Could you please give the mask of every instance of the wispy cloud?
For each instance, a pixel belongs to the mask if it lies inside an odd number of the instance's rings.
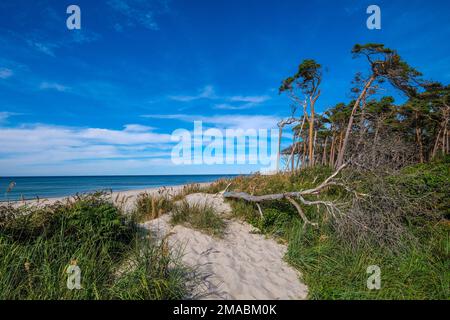
[[[201,89],[197,94],[193,95],[172,95],[168,98],[175,101],[184,102],[190,102],[202,99],[214,100],[222,103],[216,103],[214,106],[215,109],[233,110],[241,110],[248,109],[263,103],[271,99],[271,97],[267,95],[247,95],[221,96],[216,94],[213,85],[208,85]]]
[[[344,9],[345,13],[349,16],[351,16],[357,13],[365,14],[365,9],[368,5],[365,8],[364,5],[360,3],[352,3],[352,6],[348,6],[344,7]]]
[[[222,104],[218,104],[214,105],[214,109],[229,110],[241,110],[248,109],[254,106],[252,105],[254,104],[246,104],[237,106],[226,103],[220,103]]]
[[[27,44],[31,47],[42,53],[52,57],[55,57],[54,49],[58,47],[58,45],[56,44],[45,44],[31,40],[27,40]]]
[[[28,36],[29,38],[25,40],[28,45],[39,52],[52,57],[56,57],[55,50],[62,48],[68,48],[74,45],[78,45],[82,44],[89,43],[99,40],[101,37],[99,34],[91,31],[81,30],[72,30],[68,36],[67,35],[59,39],[50,41],[43,34]],[[16,37],[23,38],[25,37],[16,35]]]
[[[13,75],[13,71],[11,69],[5,68],[0,68],[0,79],[6,79],[12,76]]]
[[[233,96],[228,98],[227,100],[232,102],[231,104],[229,103],[225,103],[217,104],[213,107],[216,109],[231,110],[242,110],[249,109],[267,101],[271,99],[271,97],[266,95],[262,95],[264,96]]]
[[[102,37],[97,33],[93,32],[84,30],[72,30],[70,34],[71,34],[72,37],[64,43],[64,44],[68,45],[73,43],[75,44],[79,44],[90,43],[98,40]]]
[[[123,31],[125,27],[129,27],[140,26],[154,31],[159,30],[159,26],[156,20],[156,16],[168,12],[167,2],[163,1],[152,1],[130,0],[109,0],[108,5],[115,11],[121,15],[125,16],[127,20],[125,24],[115,24],[114,29],[119,32]]]
[[[136,124],[128,124],[124,126],[126,132],[144,132],[154,130],[154,128],[152,127]]]
[[[172,100],[183,102],[188,102],[201,99],[217,99],[213,86],[209,85],[203,88],[198,94],[194,95],[178,95],[170,96],[168,97]]]
[[[170,142],[170,134],[165,134],[155,133],[148,127],[140,125],[139,130],[130,130],[130,128],[137,129],[136,125],[127,125],[121,130],[117,130],[102,128],[89,128],[71,127],[36,124],[10,128],[6,127],[0,128],[0,144],[5,147],[0,150],[0,153],[23,152],[34,152],[43,151],[50,148],[69,147],[79,147],[98,144],[115,146],[120,145],[126,146],[137,145],[148,145],[156,143],[158,144]]]
[[[117,24],[114,24],[113,28],[118,32],[122,32],[124,31],[124,27],[119,23],[115,23]]]
[[[261,96],[233,96],[229,98],[230,101],[237,102],[244,102],[257,104],[262,103],[270,99],[271,97],[267,95],[263,95]]]
[[[0,113],[0,124],[4,122],[10,118],[11,116],[20,115],[19,113],[3,111],[1,112]]]
[[[9,112],[0,112],[0,123],[4,121],[8,118],[9,118],[10,114]]]
[[[58,83],[42,82],[39,87],[42,90],[55,90],[59,92],[65,92],[69,90],[70,88],[64,85]]]
[[[275,128],[277,123],[279,120],[277,116],[263,115],[244,115],[240,114],[232,115],[219,115],[205,116],[201,115],[179,114],[157,114],[153,115],[144,115],[141,117],[149,118],[179,120],[185,122],[201,121],[206,124],[214,126],[218,128],[247,129],[264,129]]]

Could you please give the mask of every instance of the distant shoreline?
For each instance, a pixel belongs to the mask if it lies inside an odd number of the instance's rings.
[[[168,192],[173,195],[183,190],[184,187],[194,184],[202,186],[208,186],[215,181],[210,182],[182,184],[184,185],[169,186],[153,187],[149,188],[132,190],[116,191],[107,194],[116,205],[122,202],[123,208],[126,212],[133,209],[136,199],[141,193],[154,194],[164,190]],[[69,200],[76,196],[76,194],[67,196],[48,198],[40,198],[39,201],[36,199],[29,199],[24,201],[20,200],[12,201],[14,200],[9,201],[13,206],[18,207],[22,205],[33,205],[42,206],[55,204],[56,202],[60,202]],[[5,202],[0,202],[0,204],[5,204],[8,202],[4,201]]]
[[[151,175],[152,174],[144,175],[57,175],[51,176],[53,175],[33,176],[1,176],[1,179],[11,179],[34,178],[97,178],[128,177],[185,177],[198,176],[202,177],[209,176],[232,176],[251,175],[252,173],[242,173],[238,174],[177,174],[169,175],[171,174]]]
[[[35,201],[38,199],[61,199],[80,194],[92,193],[98,191],[112,192],[116,193],[137,192],[144,190],[151,190],[156,188],[184,186],[185,185],[212,182],[222,178],[233,178],[237,175],[175,175],[171,176],[112,176],[56,177],[32,177],[28,178],[22,177],[10,178],[0,177],[0,203],[9,202]],[[13,181],[15,184],[11,192],[7,193],[8,185]]]

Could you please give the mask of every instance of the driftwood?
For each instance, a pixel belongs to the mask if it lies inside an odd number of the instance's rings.
[[[262,210],[260,204],[261,202],[286,199],[292,204],[294,205],[304,223],[305,224],[316,225],[318,224],[310,222],[304,213],[300,205],[296,200],[300,201],[304,205],[321,205],[325,207],[328,213],[335,217],[335,213],[340,213],[340,211],[336,205],[332,202],[319,200],[311,201],[306,200],[303,196],[312,195],[317,195],[327,187],[334,185],[338,185],[344,187],[347,191],[352,191],[344,185],[334,181],[332,181],[339,173],[343,169],[347,166],[347,164],[343,164],[331,175],[315,188],[299,191],[281,193],[256,196],[243,192],[223,192],[223,197],[226,198],[241,199],[249,202],[256,203],[260,214],[262,217]]]

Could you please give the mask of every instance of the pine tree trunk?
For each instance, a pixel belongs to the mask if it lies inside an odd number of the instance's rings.
[[[359,131],[360,137],[359,137],[356,150],[359,150],[359,147],[363,141],[366,131],[367,128],[364,126],[365,114],[366,98],[365,96],[362,100],[361,114],[361,118],[359,122]]]
[[[300,149],[298,150],[297,157],[297,161],[295,166],[296,172],[299,168],[299,167],[301,160],[300,162],[301,158],[301,151],[302,153],[300,142],[299,140],[299,147]]]
[[[312,166],[316,165],[315,164],[315,151],[317,136],[317,130],[314,131],[313,147],[312,158],[310,159],[311,165]]]
[[[342,130],[340,133],[339,140],[339,144],[337,153],[338,155],[338,159],[339,159],[341,151],[342,151],[343,141],[343,136],[344,132]],[[336,163],[335,164],[336,166]]]
[[[374,75],[372,75],[364,87],[364,88],[360,95],[356,101],[353,107],[347,127],[342,147],[341,146],[336,165],[336,167],[340,167],[343,163],[344,159],[344,156],[349,138],[351,131],[354,119],[354,116],[358,107],[360,103],[361,99],[365,98],[366,95],[368,90],[375,79],[377,77]]]
[[[314,126],[315,120],[315,104],[320,94],[320,89],[319,92],[315,97],[310,96],[310,104],[311,114],[309,120],[309,126],[310,124],[309,131],[309,166],[313,167],[314,163],[314,144],[315,130]]]
[[[447,138],[445,140],[446,145],[445,152],[447,155],[449,152],[449,147],[450,149],[449,143],[450,145],[450,139],[449,139],[450,137],[448,133],[448,129],[447,131]]]
[[[279,172],[280,157],[281,153],[281,145],[282,131],[282,127],[279,127],[279,131],[278,144],[278,150],[277,159],[276,172]]]
[[[334,133],[333,133],[331,145],[330,152],[329,163],[331,167],[334,167],[335,149],[335,142],[336,138]]]
[[[445,128],[444,130],[442,142],[442,151],[444,155],[446,152],[446,147],[447,133],[447,129]]]
[[[440,138],[442,130],[442,126],[439,130],[438,134],[436,138],[432,153],[431,159],[433,159],[436,155],[439,145]]]
[[[297,149],[297,144],[295,143],[295,139],[293,139],[293,145],[291,155],[291,170],[293,174],[294,172],[294,168],[295,170],[294,166],[295,160],[294,162],[296,147]]]
[[[306,153],[306,142],[304,141],[303,145],[303,149],[302,164],[302,168],[305,167]]]
[[[313,148],[314,140],[313,142],[314,136],[314,122],[315,118],[314,105],[313,99],[310,99],[311,103],[310,101],[311,114],[309,120],[309,166],[311,167],[313,166],[313,162],[314,146]]]
[[[322,165],[326,165],[326,156],[327,152],[326,154],[327,148],[328,136],[326,136],[324,144],[323,152],[322,161]]]
[[[419,148],[419,155],[420,163],[422,163],[424,162],[423,145],[421,136],[421,132],[420,128],[416,127],[416,137]]]

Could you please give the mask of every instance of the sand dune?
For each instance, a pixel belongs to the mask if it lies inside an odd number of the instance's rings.
[[[172,227],[169,222],[171,215],[165,215],[157,219],[145,223],[144,226],[153,233],[156,237],[161,238],[170,233],[168,244],[174,248],[181,246],[184,251],[183,262],[194,268],[204,281],[204,286],[198,289],[197,298],[206,299],[305,299],[307,295],[307,287],[300,282],[298,272],[287,264],[283,259],[286,250],[285,246],[267,238],[263,235],[253,233],[253,229],[249,224],[233,220],[227,220],[227,226],[226,233],[223,239],[215,238],[195,230],[182,226]],[[221,196],[206,194],[192,194],[185,198],[191,203],[207,202],[215,207],[219,214],[229,214],[231,209],[228,204],[224,202]]]
[[[142,226],[151,231],[154,236],[161,239],[170,233],[168,237],[169,244],[174,250],[179,249],[183,250],[183,262],[193,268],[202,280],[202,285],[193,292],[193,299],[305,299],[307,295],[307,286],[300,281],[298,272],[283,260],[287,247],[260,234],[256,234],[254,228],[247,223],[227,218],[231,211],[229,204],[224,201],[221,195],[197,193],[186,196],[186,200],[191,203],[207,203],[213,206],[218,214],[223,215],[227,222],[227,227],[223,239],[215,238],[196,230],[179,225],[171,226],[169,213],[159,218],[145,223]],[[111,194],[112,201],[121,203],[126,212],[133,209],[135,199],[141,192],[156,193],[162,189],[156,188],[117,192]],[[29,205],[41,205],[50,204],[56,201],[67,201],[63,197],[38,201],[33,200],[25,202]],[[182,190],[183,186],[176,186],[164,189],[173,195]],[[24,202],[19,202],[14,205],[20,205]]]

